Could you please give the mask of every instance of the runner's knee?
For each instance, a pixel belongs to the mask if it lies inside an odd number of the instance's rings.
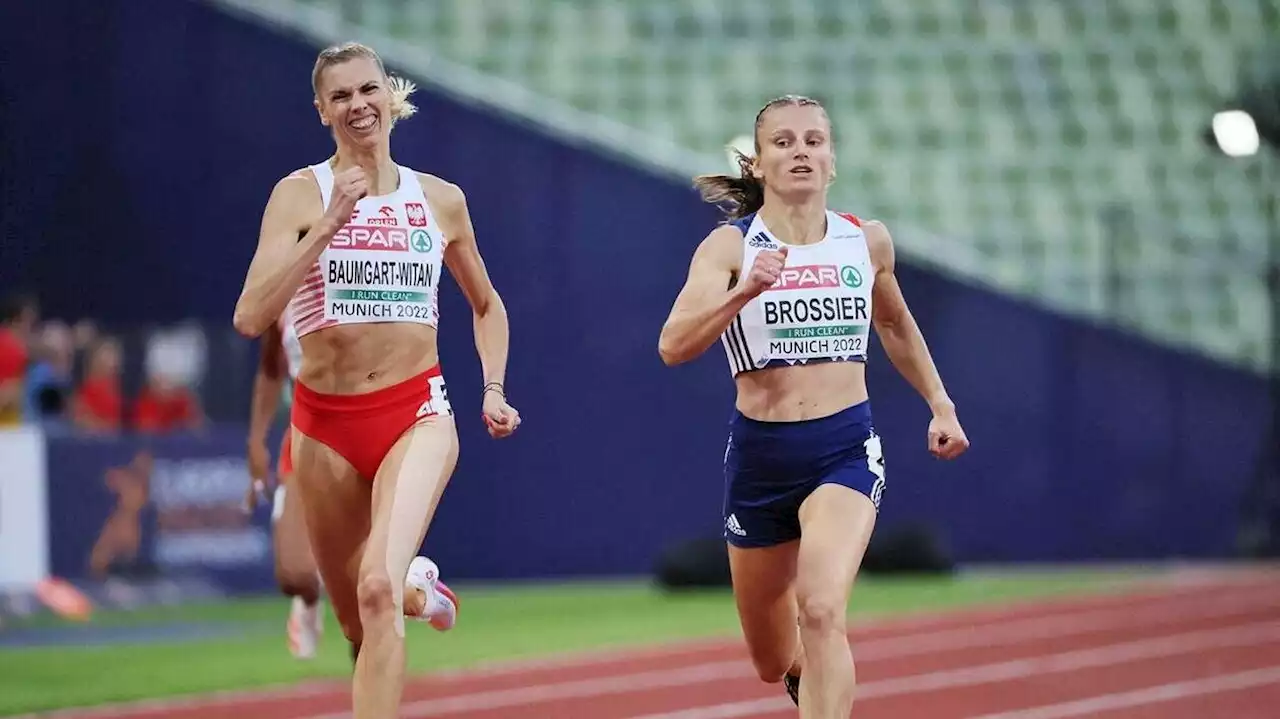
[[[393,618],[396,607],[394,587],[388,575],[384,572],[373,571],[361,575],[357,585],[357,597],[360,615],[362,622],[376,621]]]
[[[759,678],[765,683],[776,683],[781,681],[785,672],[792,667],[794,658],[790,657],[784,658],[779,652],[771,650],[767,651],[757,651],[753,649],[751,653],[752,663]]]
[[[821,634],[832,633],[845,633],[847,606],[838,590],[822,588],[809,592],[798,592],[797,596],[799,607],[799,621],[802,631]]]
[[[287,596],[297,596],[309,600],[319,595],[319,579],[314,570],[306,567],[294,566],[286,562],[277,562],[275,569],[275,575],[277,583],[282,593]]]

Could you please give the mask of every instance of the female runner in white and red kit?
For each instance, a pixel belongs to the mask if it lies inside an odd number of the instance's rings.
[[[258,336],[289,307],[303,351],[292,414],[294,484],[302,504],[311,547],[333,609],[357,656],[352,689],[355,719],[395,718],[405,675],[404,582],[457,461],[458,443],[452,408],[446,394],[437,348],[438,285],[446,265],[472,308],[475,342],[483,370],[482,415],[493,438],[508,437],[520,424],[518,413],[507,403],[503,387],[509,342],[507,314],[481,259],[463,192],[456,185],[397,164],[390,156],[390,133],[393,123],[415,111],[406,99],[413,85],[389,78],[375,51],[352,42],[320,52],[312,76],[316,109],[335,140],[336,153],[327,161],[295,171],[277,183],[264,212],[259,241],[235,310],[234,325],[245,336]],[[433,572],[422,585],[434,592],[437,578]]]
[[[302,506],[299,501],[288,502],[287,486],[293,473],[291,453],[291,430],[283,433],[274,480],[271,521],[275,577],[280,591],[291,599],[286,634],[289,651],[297,659],[314,659],[324,622],[320,604],[322,585],[308,540]],[[287,312],[262,335],[259,363],[254,381],[247,444],[250,485],[247,494],[247,505],[251,510],[272,479],[267,438],[272,421],[282,401],[286,412],[292,409],[292,396],[302,359],[302,348]],[[406,582],[406,615],[416,617],[425,614],[433,627],[444,632],[453,627],[457,615],[457,596],[441,581],[437,581],[432,606],[426,607],[429,591],[421,585],[432,571],[428,558],[415,557]]]

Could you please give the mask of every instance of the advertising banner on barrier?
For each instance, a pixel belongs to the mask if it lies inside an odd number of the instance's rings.
[[[0,591],[29,589],[46,577],[49,569],[45,468],[45,442],[42,433],[36,427],[17,427],[0,430],[0,504]]]
[[[94,438],[52,436],[48,441],[48,458],[51,565],[55,575],[76,579],[102,580],[111,577],[142,579],[203,578],[229,591],[252,591],[274,587],[268,508],[250,515],[242,507],[248,481],[243,430],[226,427],[191,436]]]

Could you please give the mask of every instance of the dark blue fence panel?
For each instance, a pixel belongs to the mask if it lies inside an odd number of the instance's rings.
[[[103,577],[107,573],[137,576],[187,577],[210,581],[230,591],[254,590],[272,587],[273,567],[267,507],[251,514],[244,510],[243,501],[248,484],[243,432],[225,429],[201,435],[144,439],[132,437],[88,438],[56,435],[49,437],[47,465],[51,571],[58,576],[76,579]]]

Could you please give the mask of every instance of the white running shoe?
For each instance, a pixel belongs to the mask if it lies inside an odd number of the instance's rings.
[[[426,604],[423,613],[413,619],[426,622],[439,631],[447,631],[453,627],[456,622],[459,602],[456,596],[439,578],[439,571],[437,565],[427,557],[417,556],[410,563],[406,578],[408,584],[423,591],[426,597]]]
[[[323,618],[318,600],[314,605],[309,606],[299,597],[292,598],[287,628],[288,645],[291,653],[297,659],[314,659],[323,625]]]

